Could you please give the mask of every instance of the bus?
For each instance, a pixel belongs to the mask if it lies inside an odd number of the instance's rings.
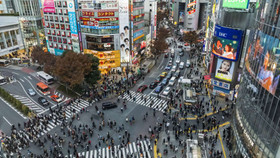
[[[54,78],[50,75],[46,73],[43,71],[39,71],[38,73],[37,71],[37,76],[38,76],[40,80],[49,85],[53,83],[54,82]]]
[[[2,85],[6,84],[6,79],[2,76],[0,76],[0,85]]]
[[[38,83],[37,84],[37,90],[44,95],[46,95],[50,94],[50,91],[48,86],[41,82],[40,82]]]
[[[0,66],[8,66],[10,62],[9,61],[4,59],[0,59]]]

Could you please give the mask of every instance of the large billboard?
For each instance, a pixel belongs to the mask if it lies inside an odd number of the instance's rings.
[[[126,63],[130,62],[130,37],[129,16],[129,1],[127,0],[122,0],[120,1],[119,2],[119,17],[122,17],[120,18],[119,19],[120,40],[120,45],[121,59],[121,63]]]
[[[223,7],[228,8],[243,9],[247,9],[249,4],[249,0],[223,0]]]
[[[69,21],[70,25],[71,37],[73,45],[73,51],[76,52],[80,52],[80,50],[78,38],[78,31],[76,15],[75,10],[75,4],[73,0],[69,0],[67,1],[68,11]]]
[[[43,11],[46,13],[55,13],[55,7],[54,0],[44,0],[44,7]]]
[[[217,63],[215,77],[216,78],[230,82],[232,81],[232,77],[234,72],[234,67],[235,63],[229,60],[222,59],[218,58]]]
[[[257,78],[261,85],[268,91],[273,94],[275,94],[276,89],[279,82],[280,74],[280,65],[276,63],[278,63],[278,59],[277,57],[280,53],[279,46],[280,48],[280,43],[278,38],[275,38],[264,33],[260,31],[255,31],[257,32],[248,39],[256,42],[252,43],[251,43],[248,49],[245,59],[245,65],[249,73],[256,78]]]
[[[237,30],[224,27],[217,25],[216,24],[215,28],[212,47],[212,52],[213,54],[222,58],[235,61],[237,60],[240,49],[243,33],[243,31],[241,30]]]

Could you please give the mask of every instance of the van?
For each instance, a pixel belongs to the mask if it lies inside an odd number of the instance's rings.
[[[186,67],[189,68],[191,64],[190,60],[187,60],[186,63]]]
[[[179,67],[179,69],[183,69],[184,67],[184,62],[180,62]]]
[[[169,86],[173,86],[175,82],[176,78],[177,77],[172,77],[169,82],[168,84]]]

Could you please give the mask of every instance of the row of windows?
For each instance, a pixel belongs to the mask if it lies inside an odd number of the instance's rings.
[[[50,16],[52,15],[49,16],[45,15],[45,21],[49,21],[53,22],[51,21],[58,22],[64,22],[69,23],[69,17],[67,16]]]
[[[17,39],[16,35],[18,34],[18,30],[11,30],[13,31],[9,31],[1,33],[0,34],[0,49],[4,49],[14,46],[18,45]]]
[[[46,30],[46,34],[51,35],[53,35],[65,37],[71,37],[71,32],[56,30]]]
[[[46,28],[51,28],[55,29],[53,28],[57,29],[66,30],[70,30],[70,25],[68,24],[59,24],[51,23],[47,23],[45,24]]]
[[[81,31],[85,33],[98,34],[102,35],[107,34],[119,34],[119,29],[93,29],[85,28],[81,28]]]
[[[48,41],[51,41],[61,43],[68,44],[72,44],[72,40],[68,38],[62,38],[58,37],[48,36]]]
[[[51,42],[47,42],[49,43],[49,47],[52,48],[54,48],[62,50],[73,50],[73,46],[72,45],[60,44],[55,43]]]

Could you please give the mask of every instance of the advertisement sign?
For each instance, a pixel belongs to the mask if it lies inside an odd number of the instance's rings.
[[[102,3],[101,5],[101,9],[118,9],[118,3]]]
[[[220,57],[217,61],[215,77],[216,78],[224,80],[230,82],[232,81],[232,77],[234,72],[234,67],[235,63],[231,61],[223,59],[220,59]]]
[[[119,0],[95,0],[95,3],[115,3]]]
[[[85,21],[116,21],[120,18],[115,17],[113,18],[94,18],[84,17],[80,17],[80,20]]]
[[[94,12],[92,11],[82,11],[82,16],[94,16]]]
[[[249,0],[223,0],[223,6],[224,8],[228,8],[243,9],[247,9],[249,4]]]
[[[129,33],[130,29],[129,20],[129,1],[127,0],[121,0],[123,1],[119,1],[119,17],[123,17],[119,19],[120,33],[120,43],[121,59],[121,63],[128,63],[130,60],[130,37]]]
[[[195,14],[196,8],[196,0],[190,0],[188,4],[187,5],[187,10],[189,15],[193,14],[194,12]]]
[[[117,29],[120,27],[118,26],[103,26],[101,27],[95,26],[81,25],[81,28],[85,28],[94,29]]]
[[[183,10],[182,12],[179,13],[179,22],[182,23],[184,22],[184,18],[185,14]]]
[[[111,16],[115,16],[115,12],[113,11],[110,11],[106,12],[98,12],[98,17],[104,17]]]
[[[69,22],[71,34],[72,43],[73,47],[73,51],[75,52],[79,52],[80,51],[78,37],[78,29],[76,16],[75,11],[75,5],[73,0],[68,0],[67,2],[68,10]]]
[[[230,90],[230,83],[228,83],[220,81],[213,79],[211,81],[213,86],[215,86],[229,90]]]
[[[84,49],[84,53],[87,54],[92,54],[98,58],[99,60],[99,68],[100,70],[105,69],[117,67],[120,67],[120,52],[119,50],[111,51],[98,51],[86,49]]]
[[[224,27],[217,25],[216,24],[214,34],[212,48],[212,52],[213,54],[222,58],[231,60],[235,61],[237,60],[240,49],[242,39],[243,31],[241,30],[237,30]]]
[[[133,33],[133,38],[136,38],[144,33],[144,31],[143,30],[139,30],[139,31]]]
[[[99,25],[98,21],[83,21],[83,25],[94,26],[99,26]]]
[[[55,7],[54,0],[44,0],[44,7],[43,11],[46,13],[55,13]]]
[[[256,41],[252,43],[251,42],[247,52],[245,59],[245,65],[248,71],[252,76],[256,77],[264,88],[270,92],[270,93],[275,94],[279,82],[280,74],[280,67],[279,63],[277,66],[278,61],[277,57],[278,55],[280,44],[279,39],[268,35],[260,31],[256,31],[254,37],[253,35],[249,37],[249,41]]]
[[[82,9],[94,9],[95,7],[94,8],[94,3],[82,3],[81,5]]]

